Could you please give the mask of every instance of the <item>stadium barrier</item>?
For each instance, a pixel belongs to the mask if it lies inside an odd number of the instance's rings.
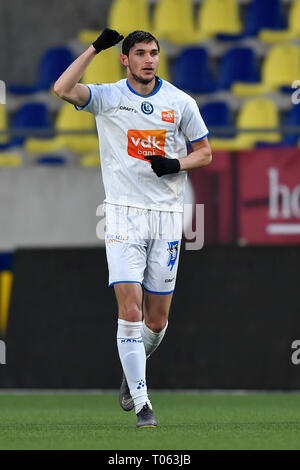
[[[244,247],[220,246],[206,246],[200,251],[182,251],[176,290],[174,296],[167,333],[160,347],[147,362],[149,389],[278,389],[287,390],[300,388],[299,364],[293,360],[300,329],[298,271],[300,260],[300,248],[296,246],[284,247],[260,246]],[[121,372],[116,345],[117,307],[112,288],[107,288],[107,270],[104,248],[84,249],[53,249],[19,250],[15,253],[12,297],[5,341],[6,347],[6,364],[0,366],[0,388],[82,388],[113,389],[119,387]]]

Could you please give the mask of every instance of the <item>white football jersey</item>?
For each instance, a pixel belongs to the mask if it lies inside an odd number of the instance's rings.
[[[187,175],[186,171],[159,177],[153,172],[150,162],[145,157],[153,155],[160,155],[167,158],[181,158],[187,155],[185,136],[191,142],[199,140],[208,135],[208,131],[204,123],[195,100],[168,82],[160,79],[159,84],[152,94],[146,97],[139,94],[131,88],[126,78],[115,83],[107,84],[89,84],[90,98],[85,106],[75,109],[89,111],[95,115],[99,139],[102,175],[106,196],[105,202],[135,207],[165,211],[177,211],[182,212]]]

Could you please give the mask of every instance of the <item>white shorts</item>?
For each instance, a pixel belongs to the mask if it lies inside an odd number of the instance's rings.
[[[106,216],[105,237],[106,251],[109,273],[109,286],[119,283],[134,282],[140,283],[147,292],[159,294],[168,294],[174,291],[176,280],[183,226],[183,213],[151,210],[105,203],[104,207]]]

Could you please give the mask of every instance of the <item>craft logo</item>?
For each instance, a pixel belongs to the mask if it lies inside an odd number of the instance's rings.
[[[165,148],[166,130],[128,130],[128,147],[127,151],[130,156],[149,162],[145,157],[156,155],[160,155],[165,157]]]
[[[174,112],[175,111],[172,110],[168,111],[162,112],[162,121],[173,123],[175,122],[175,119]]]
[[[1,80],[0,81],[0,104],[6,104],[6,89],[5,82]]]
[[[175,241],[173,242],[168,242],[168,246],[169,246],[168,250],[169,254],[169,259],[168,266],[171,266],[170,271],[172,271],[176,261],[178,253],[178,247],[179,241]]]
[[[134,108],[125,106],[120,106],[119,109],[122,110],[128,111],[132,112],[136,114],[137,112]]]

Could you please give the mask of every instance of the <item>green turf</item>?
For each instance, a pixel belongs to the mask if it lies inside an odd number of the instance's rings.
[[[151,399],[159,425],[158,429],[135,429],[136,419],[134,412],[124,413],[119,406],[117,392],[113,394],[60,394],[0,395],[0,449],[77,449],[142,450],[243,449],[300,449],[300,394],[293,393],[281,394],[250,394],[244,395],[216,394],[152,393]]]

